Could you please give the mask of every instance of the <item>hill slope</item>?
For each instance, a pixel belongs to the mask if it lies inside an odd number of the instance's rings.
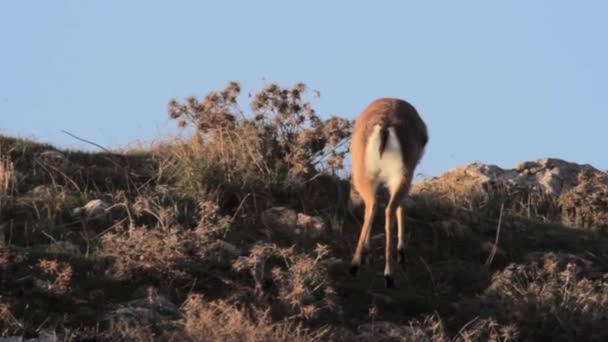
[[[540,340],[605,339],[608,335],[607,319],[608,238],[597,229],[576,229],[561,225],[561,215],[550,216],[552,199],[540,195],[524,202],[530,205],[522,208],[522,194],[506,191],[476,192],[462,189],[462,178],[438,177],[431,186],[419,185],[406,216],[407,232],[406,263],[396,269],[396,289],[384,290],[382,275],[382,218],[378,216],[373,233],[371,259],[355,280],[346,273],[359,227],[359,214],[347,210],[348,183],[332,176],[319,175],[310,180],[290,185],[274,184],[237,186],[220,173],[207,172],[202,176],[192,171],[194,146],[189,142],[172,142],[143,151],[116,153],[88,153],[58,150],[51,146],[0,135],[0,336],[55,336],[61,340],[245,340],[423,340]],[[296,217],[300,225],[281,221],[281,215]]]

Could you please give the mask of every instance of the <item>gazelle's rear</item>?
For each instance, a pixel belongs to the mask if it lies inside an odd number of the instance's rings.
[[[427,128],[414,107],[406,101],[392,98],[381,98],[371,103],[356,119],[350,150],[352,158],[352,186],[362,199],[365,205],[364,221],[356,249],[352,259],[351,273],[355,276],[361,263],[363,251],[369,247],[369,238],[376,207],[376,191],[379,185],[384,185],[389,189],[390,198],[385,211],[385,231],[386,239],[384,275],[387,287],[393,287],[392,238],[391,234],[396,217],[398,229],[398,261],[402,263],[404,254],[403,227],[403,207],[402,202],[408,194],[416,166],[421,158],[428,140]]]

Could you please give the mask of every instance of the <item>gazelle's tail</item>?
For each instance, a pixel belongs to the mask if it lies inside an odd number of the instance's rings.
[[[381,159],[382,157],[382,156],[384,152],[385,151],[389,136],[389,131],[387,126],[383,126],[380,130],[380,135],[379,154]]]

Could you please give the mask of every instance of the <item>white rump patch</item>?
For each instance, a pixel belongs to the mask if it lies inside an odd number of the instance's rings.
[[[389,126],[388,131],[388,137],[384,152],[381,158],[379,153],[381,141],[380,126],[376,125],[368,139],[365,154],[365,164],[368,176],[374,181],[375,185],[384,184],[392,191],[398,187],[401,183],[405,174],[405,166],[402,158],[401,147],[394,128]]]

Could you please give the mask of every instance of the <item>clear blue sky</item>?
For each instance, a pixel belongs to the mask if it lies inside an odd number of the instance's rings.
[[[156,139],[176,129],[165,113],[169,99],[203,94],[238,79],[246,91],[259,89],[266,80],[289,86],[301,80],[322,93],[317,105],[318,112],[354,118],[374,97],[395,96],[407,99],[418,108],[430,129],[430,144],[418,171],[432,176],[463,163],[478,161],[510,167],[523,160],[552,156],[607,169],[608,89],[608,1],[298,1],[103,1],[3,1],[0,5],[0,132],[25,136],[71,148],[90,148],[59,131],[63,129],[109,147],[122,147],[134,141]]]

